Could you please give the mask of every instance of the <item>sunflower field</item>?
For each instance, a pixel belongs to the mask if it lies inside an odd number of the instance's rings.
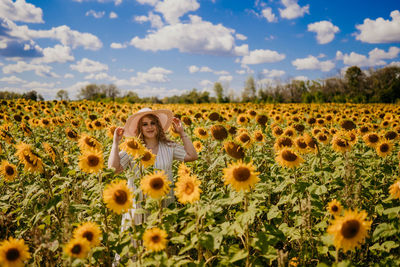
[[[73,102],[60,101],[32,102],[25,100],[2,100],[0,108],[0,266],[274,266],[400,266],[400,185],[399,172],[400,106],[381,104],[358,105],[354,104],[228,104],[148,105],[153,109],[170,109],[180,118],[199,155],[198,161],[186,163],[174,162],[174,182],[169,182],[165,174],[153,167],[155,157],[135,138],[124,138],[120,147],[133,156],[139,173],[129,170],[116,174],[115,170],[106,168],[114,130],[125,123],[128,116],[143,108],[143,104],[124,104],[83,101]],[[138,205],[134,215],[145,219],[139,223],[129,220],[121,224],[123,216],[133,204]],[[168,134],[170,139],[180,143],[180,137],[171,130]],[[163,203],[172,190],[174,198],[166,208]],[[127,184],[129,179],[133,180],[136,190],[132,190]]]

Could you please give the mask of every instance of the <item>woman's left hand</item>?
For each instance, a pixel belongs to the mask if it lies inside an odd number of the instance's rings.
[[[182,123],[179,118],[174,117],[172,120],[172,122],[175,132],[179,133],[181,136],[184,132],[184,129]]]

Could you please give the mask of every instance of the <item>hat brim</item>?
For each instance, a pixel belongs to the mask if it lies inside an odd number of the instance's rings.
[[[173,114],[171,110],[163,109],[159,110],[153,110],[141,112],[138,112],[132,115],[128,118],[124,127],[124,136],[127,137],[132,137],[137,136],[137,132],[136,134],[138,124],[140,119],[144,116],[151,114],[157,116],[159,120],[164,131],[165,132],[168,130],[171,125],[173,116]]]

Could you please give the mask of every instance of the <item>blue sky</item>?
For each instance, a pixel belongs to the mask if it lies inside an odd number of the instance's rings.
[[[212,93],[213,84],[218,81],[223,84],[226,94],[239,96],[247,77],[253,75],[259,87],[289,82],[293,79],[313,80],[342,75],[348,66],[357,65],[365,70],[391,65],[400,66],[400,5],[398,0],[307,1],[299,0],[82,0],[53,0],[49,1],[19,0],[0,0],[0,91],[8,90],[20,93],[34,89],[47,99],[54,99],[58,90],[65,89],[71,99],[75,99],[80,89],[90,83],[105,84],[115,83],[122,93],[133,91],[142,96],[172,96],[195,88],[201,91],[206,90]]]

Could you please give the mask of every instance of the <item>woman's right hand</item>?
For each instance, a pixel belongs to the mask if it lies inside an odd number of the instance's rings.
[[[122,139],[124,132],[124,128],[120,127],[117,127],[114,132],[113,142],[118,144]]]

